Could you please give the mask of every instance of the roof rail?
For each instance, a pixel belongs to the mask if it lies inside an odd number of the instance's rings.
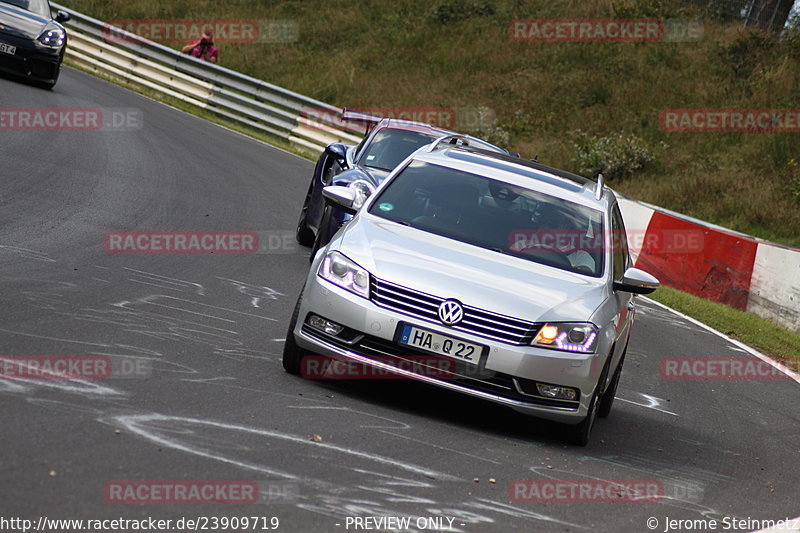
[[[604,179],[602,173],[599,173],[597,179],[594,192],[595,192],[595,199],[600,200],[603,195],[604,183]]]
[[[432,152],[438,149],[442,143],[446,143],[452,145],[456,145],[460,140],[463,147],[464,146],[469,146],[469,141],[468,137],[464,135],[449,135],[441,137],[435,140],[426,150],[426,152]]]

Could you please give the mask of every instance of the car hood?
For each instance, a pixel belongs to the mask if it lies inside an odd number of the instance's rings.
[[[369,167],[362,167],[364,171],[371,175],[376,184],[380,184],[390,173],[391,171]]]
[[[337,249],[379,278],[439,297],[459,299],[463,304],[530,321],[589,321],[594,312],[609,294],[603,280],[569,272],[488,250],[381,219],[364,213],[349,223],[339,240],[332,244],[332,249]]]
[[[0,35],[9,35],[22,38],[31,39],[36,39],[51,21],[33,13],[8,4],[0,3]]]

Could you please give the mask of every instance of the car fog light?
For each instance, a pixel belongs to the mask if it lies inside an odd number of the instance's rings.
[[[316,315],[311,315],[308,321],[308,324],[316,329],[323,331],[327,334],[333,336],[337,335],[343,331],[344,327],[340,325],[325,319]]]
[[[540,395],[551,398],[569,400],[575,400],[577,397],[577,390],[572,388],[546,384],[541,383],[537,383],[537,389]]]

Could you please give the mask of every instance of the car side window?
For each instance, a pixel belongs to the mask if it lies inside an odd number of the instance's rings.
[[[613,280],[621,280],[625,271],[629,265],[630,258],[628,249],[626,232],[622,216],[618,205],[615,205],[612,212],[612,258]]]

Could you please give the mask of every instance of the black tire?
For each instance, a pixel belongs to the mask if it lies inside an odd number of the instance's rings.
[[[605,366],[591,400],[588,413],[582,422],[571,428],[572,433],[571,438],[572,442],[579,446],[585,446],[588,444],[593,426],[596,419],[602,394],[600,390],[605,382],[609,368],[610,363]]]
[[[294,309],[286,335],[282,358],[283,367],[286,372],[295,375],[300,375],[303,360],[307,353],[297,345],[295,339],[293,331],[296,325],[302,298],[302,289]]]
[[[627,344],[616,370],[606,390],[601,397],[598,409],[597,416],[601,418],[605,418],[608,417],[612,409],[620,378],[627,348]]]
[[[330,206],[326,206],[324,210],[319,228],[311,249],[311,253],[308,261],[312,263],[315,256],[319,250],[328,244],[328,232],[329,234],[332,215],[332,210]]]
[[[300,245],[308,247],[314,245],[315,236],[313,231],[308,226],[307,219],[309,207],[313,190],[313,181],[308,190],[297,226],[296,235],[296,240]]]

